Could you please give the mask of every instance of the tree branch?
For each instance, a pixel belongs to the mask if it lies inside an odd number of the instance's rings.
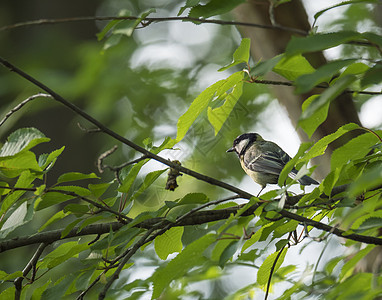
[[[115,280],[119,278],[119,274],[123,269],[125,265],[132,256],[136,253],[138,249],[146,243],[151,234],[154,230],[154,228],[152,228],[147,231],[139,240],[139,241],[135,243],[123,258],[120,263],[117,269],[110,278],[104,287],[103,291],[99,294],[99,298],[100,300],[104,299],[108,290],[114,282]],[[156,236],[160,234],[156,234],[155,236]]]
[[[24,277],[19,277],[14,280],[15,290],[15,298],[16,300],[20,299],[21,295],[22,287],[22,282],[24,278],[30,271],[33,267],[35,270],[35,267],[39,258],[44,250],[48,244],[46,243],[41,243],[32,257],[22,272],[23,276]],[[33,274],[32,276],[32,280],[33,282],[33,278],[35,274]]]
[[[63,239],[75,237],[95,234],[99,235],[108,233],[111,230],[116,231],[126,224],[118,222],[110,222],[112,223],[94,224],[87,226],[80,230],[78,226],[74,228],[63,238],[61,238],[62,229],[39,233],[29,236],[20,237],[0,242],[0,252],[20,247],[37,243],[51,243]],[[161,224],[162,229],[170,225],[171,227],[178,226],[198,225],[215,221],[224,220],[229,218],[231,214],[236,214],[241,207],[239,206],[229,208],[216,210],[195,211],[191,214],[185,217],[181,216],[174,224],[163,217],[159,217],[145,220],[135,225],[135,227],[150,229],[154,227],[157,228],[157,224]],[[382,245],[382,239],[377,237],[367,236],[356,234],[346,234],[344,231],[332,226],[300,216],[283,209],[278,213],[286,218],[296,220],[305,225],[312,226],[316,228],[343,238],[365,243],[370,244]],[[259,205],[255,204],[243,212],[241,216],[248,216],[253,214]]]
[[[4,118],[0,121],[0,126],[2,126],[9,117],[17,111],[21,109],[23,106],[29,102],[30,102],[37,98],[42,97],[52,98],[52,96],[48,94],[39,93],[31,96],[21,102],[7,113]]]
[[[0,31],[2,31],[24,27],[46,25],[52,25],[62,23],[76,22],[93,21],[101,21],[124,20],[141,20],[142,27],[145,27],[152,23],[156,23],[174,21],[178,21],[199,23],[236,26],[242,26],[253,27],[262,29],[286,31],[294,33],[305,36],[308,35],[308,32],[299,29],[287,27],[279,25],[267,25],[244,22],[229,21],[213,19],[207,19],[187,17],[148,17],[144,18],[137,16],[123,16],[119,17],[113,16],[87,16],[83,17],[64,18],[54,19],[42,19],[30,21],[22,22],[6,26],[0,27]]]
[[[205,182],[222,188],[230,191],[245,199],[249,199],[255,196],[229,184],[191,170],[151,152],[129,140],[121,136],[110,129],[58,94],[34,78],[4,59],[0,57],[0,63],[2,64],[10,70],[15,72],[19,75],[47,92],[56,100],[96,126],[103,132],[124,144],[125,144],[149,158],[151,158],[183,173]],[[341,237],[347,238],[362,242],[376,244],[382,244],[382,239],[354,234],[344,235],[344,232],[335,228],[333,232],[333,227],[319,222],[308,219],[284,209],[279,212],[282,216],[310,225],[325,231],[330,232]],[[232,211],[226,210],[219,211],[203,211],[183,220],[178,226],[200,224],[216,220],[227,218]],[[262,203],[259,203],[252,206],[253,210],[251,213]],[[0,243],[0,250],[3,251],[2,248]],[[75,232],[71,232],[75,237]],[[209,214],[206,219],[206,213]],[[194,218],[202,218],[198,220]],[[251,210],[250,208],[247,212]]]
[[[284,81],[266,80],[255,79],[250,81],[251,83],[255,83],[269,85],[279,85],[288,86],[292,87],[295,86],[293,82]],[[353,94],[353,93],[369,95],[382,95],[382,92],[366,91],[346,90],[342,92],[345,94]],[[322,85],[318,85],[314,87],[316,88],[327,89],[328,87],[329,86]]]

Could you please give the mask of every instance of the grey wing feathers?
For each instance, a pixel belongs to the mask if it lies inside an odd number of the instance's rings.
[[[248,168],[253,171],[258,172],[267,173],[275,175],[279,175],[281,171],[285,165],[290,159],[289,155],[285,153],[282,149],[277,146],[275,150],[277,151],[267,151],[263,148],[262,151],[247,151],[248,155],[244,159]]]

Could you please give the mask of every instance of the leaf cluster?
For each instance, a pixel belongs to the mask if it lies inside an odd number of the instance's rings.
[[[247,88],[258,84],[267,73],[275,72],[288,81],[298,94],[315,93],[304,101],[298,124],[310,138],[326,118],[331,104],[340,94],[351,91],[355,98],[382,83],[379,61],[344,57],[315,69],[303,55],[312,52],[321,51],[344,45],[373,47],[381,51],[382,37],[379,33],[341,30],[336,32],[313,32],[303,37],[292,37],[284,53],[268,60],[254,63],[250,59],[251,40],[243,39],[233,54],[233,61],[217,71],[229,72],[226,78],[214,82],[191,101],[176,122],[176,134],[166,137],[159,143],[147,136],[141,144],[122,137],[33,78],[11,65],[10,69],[46,91],[57,101],[73,110],[103,133],[139,153],[142,157],[113,168],[115,177],[107,180],[93,172],[84,173],[73,170],[59,175],[51,185],[46,182],[58,161],[64,159],[65,146],[39,155],[36,147],[51,140],[36,128],[20,128],[11,133],[0,149],[0,229],[0,253],[20,247],[20,239],[32,246],[25,268],[14,270],[0,270],[2,286],[0,297],[5,299],[13,297],[38,299],[86,297],[138,299],[142,297],[179,299],[187,296],[197,298],[207,297],[200,290],[193,287],[207,281],[217,286],[224,281],[224,276],[235,268],[249,268],[254,275],[248,284],[226,292],[226,299],[248,298],[263,291],[266,297],[282,282],[288,285],[278,299],[324,295],[329,299],[353,297],[369,299],[382,295],[381,278],[378,272],[356,272],[357,263],[381,246],[382,131],[369,129],[353,123],[342,126],[314,143],[303,143],[280,174],[277,188],[260,196],[255,196],[236,187],[164,158],[163,151],[176,151],[201,118],[206,121],[217,137],[232,120]],[[361,134],[337,148],[331,156],[330,171],[317,187],[296,196],[290,191],[297,179],[311,174],[314,168],[308,168],[309,160],[324,154],[330,144],[354,130]],[[336,241],[354,252],[352,257],[341,255],[332,257],[321,266],[321,255],[301,272],[288,259],[293,247],[303,244],[301,250],[329,243],[333,236],[342,238]],[[154,10],[150,9],[134,20],[112,20],[98,35],[98,40],[104,41],[103,54],[119,48],[124,37],[131,37]],[[165,191],[165,173],[169,168],[157,167],[153,170],[148,167],[151,161],[158,161],[170,168],[223,190],[217,199],[217,193],[201,191],[196,184],[176,191]],[[202,19],[228,12],[243,1],[210,1],[206,4],[188,0],[180,10],[179,16],[188,10],[189,17]],[[342,6],[374,1],[347,1],[314,14],[315,21],[327,12]],[[20,231],[37,220],[41,222],[34,235],[20,236]],[[134,276],[144,264],[151,267],[150,275],[136,280]],[[299,170],[296,179],[287,179],[293,167]],[[123,10],[119,16],[131,16],[130,12]],[[9,67],[9,63],[2,59],[2,65]],[[276,1],[273,5],[282,5],[284,1]],[[248,121],[235,118],[238,123]]]

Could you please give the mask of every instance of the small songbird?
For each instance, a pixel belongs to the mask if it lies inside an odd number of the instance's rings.
[[[260,194],[267,184],[277,184],[279,175],[285,165],[292,158],[276,144],[270,141],[266,141],[258,133],[245,133],[236,138],[233,143],[233,147],[227,150],[227,152],[236,152],[240,160],[241,165],[244,171],[257,183],[262,187],[259,193]],[[301,185],[320,184],[309,176],[305,175],[297,180]],[[288,175],[292,179],[296,177],[298,171],[294,168]]]

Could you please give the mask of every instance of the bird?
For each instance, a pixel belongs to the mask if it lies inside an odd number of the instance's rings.
[[[258,195],[258,197],[267,184],[277,184],[280,173],[286,164],[291,158],[283,149],[273,142],[265,140],[257,133],[243,133],[235,139],[231,148],[225,152],[236,152],[240,160],[241,165],[244,171],[257,183],[261,186],[261,189]],[[302,185],[320,184],[317,181],[306,175],[296,180]],[[298,171],[294,167],[291,172],[287,175],[293,179],[296,177]]]

